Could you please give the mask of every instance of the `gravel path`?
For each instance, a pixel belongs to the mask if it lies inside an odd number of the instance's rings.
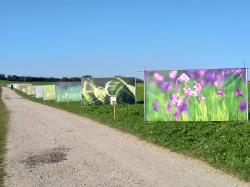
[[[118,131],[88,119],[63,111],[29,101],[18,96],[11,89],[3,88],[3,99],[10,113],[10,119],[7,149],[6,168],[8,175],[5,182],[6,186],[54,186],[151,186],[214,186],[249,186],[249,184],[244,183],[235,178],[216,170],[201,162],[169,151],[150,144],[135,137]]]

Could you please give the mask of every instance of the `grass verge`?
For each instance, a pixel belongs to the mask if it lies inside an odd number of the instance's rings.
[[[5,173],[4,168],[4,163],[5,147],[6,140],[7,128],[8,117],[8,113],[4,104],[2,100],[2,89],[0,86],[0,186],[3,186]]]
[[[19,95],[30,100],[68,111],[83,116],[88,117],[112,127],[135,135],[150,142],[180,153],[202,160],[215,167],[246,181],[250,181],[250,122],[164,122],[144,124],[143,119],[143,104],[129,105],[118,105],[116,120],[113,119],[113,115],[112,106],[108,105],[81,107],[79,102],[63,103],[58,103],[54,101],[45,101],[41,99],[36,99],[32,96],[28,96],[17,90],[16,91]]]

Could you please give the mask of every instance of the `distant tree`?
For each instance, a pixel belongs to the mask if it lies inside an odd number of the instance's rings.
[[[66,82],[70,81],[69,80],[68,77],[63,77],[61,80],[61,81]]]
[[[73,77],[69,78],[69,81],[72,82],[77,82],[81,81],[81,78],[77,77]]]
[[[82,77],[89,78],[93,76],[90,75],[85,75]]]
[[[0,74],[0,80],[6,80],[6,78],[5,74]]]

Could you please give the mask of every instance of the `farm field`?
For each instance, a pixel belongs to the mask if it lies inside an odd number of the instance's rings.
[[[3,103],[1,98],[2,96],[2,89],[0,86],[0,185],[1,187],[3,185],[3,181],[5,174],[3,162],[4,161],[5,147],[6,138],[7,128],[8,114],[6,109]]]
[[[143,104],[129,105],[119,105],[116,107],[117,113],[115,121],[113,118],[112,106],[108,105],[81,107],[80,102],[58,103],[54,101],[45,101],[28,96],[18,91],[15,91],[21,96],[33,101],[61,109],[96,120],[109,126],[135,135],[150,142],[169,149],[204,161],[216,168],[232,174],[246,181],[250,181],[250,129],[250,122],[162,122],[145,124],[143,121]],[[141,91],[136,93],[142,97],[143,87],[144,86],[140,85]]]

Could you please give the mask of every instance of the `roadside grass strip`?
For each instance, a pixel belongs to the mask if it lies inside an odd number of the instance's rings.
[[[4,104],[2,100],[2,89],[0,86],[0,186],[3,186],[5,173],[4,166],[4,158],[6,149],[5,148],[6,141],[7,127],[8,117],[8,113]]]

